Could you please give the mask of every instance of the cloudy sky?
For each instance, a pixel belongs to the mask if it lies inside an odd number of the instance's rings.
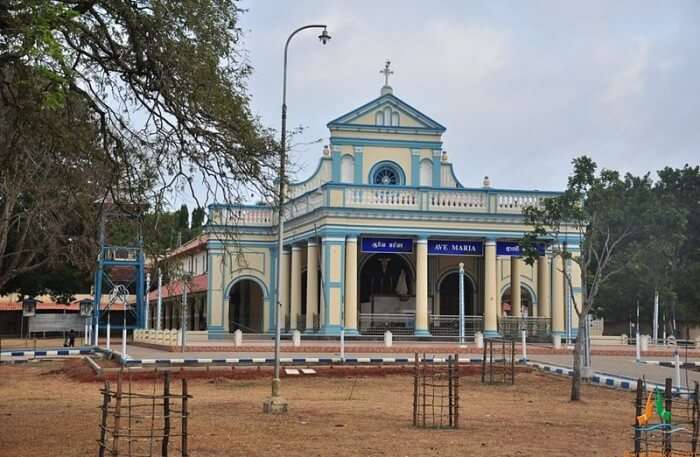
[[[298,26],[311,23],[326,23],[333,38],[329,46],[320,46],[314,31],[302,32],[291,44],[288,89],[289,125],[308,128],[298,142],[311,142],[322,137],[323,143],[296,147],[292,157],[300,166],[297,179],[311,174],[329,137],[326,123],[378,96],[383,80],[379,72],[386,58],[392,59],[394,94],[447,127],[443,143],[464,186],[479,186],[484,175],[490,176],[495,187],[558,190],[565,186],[572,158],[587,153],[600,165],[638,174],[668,166],[700,163],[700,1],[543,1],[511,2],[334,0],[244,1],[241,5],[249,11],[242,16],[246,48],[255,71],[249,82],[254,112],[268,125],[279,129],[283,45],[288,34]]]

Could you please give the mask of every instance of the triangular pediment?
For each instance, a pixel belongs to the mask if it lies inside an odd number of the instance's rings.
[[[393,129],[408,129],[427,132],[440,133],[445,132],[445,127],[434,120],[392,94],[385,94],[341,116],[327,124],[328,128],[364,128]]]

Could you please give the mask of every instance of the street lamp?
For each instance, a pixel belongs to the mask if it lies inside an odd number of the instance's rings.
[[[276,329],[274,349],[274,370],[271,396],[264,401],[263,408],[264,413],[282,413],[287,411],[287,402],[279,395],[280,385],[280,364],[279,353],[281,333],[280,317],[281,313],[280,290],[279,290],[283,260],[283,211],[285,191],[286,161],[286,126],[287,108],[286,104],[288,48],[292,38],[301,31],[308,29],[323,29],[318,38],[324,46],[332,37],[327,33],[327,25],[313,24],[300,27],[292,32],[287,39],[284,47],[283,78],[280,155],[279,176],[278,213],[278,265],[276,273],[276,292],[275,296],[277,307],[275,315],[276,321]]]

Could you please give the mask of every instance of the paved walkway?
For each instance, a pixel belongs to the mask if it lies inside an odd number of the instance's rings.
[[[592,363],[594,371],[607,374],[626,377],[636,379],[643,377],[652,382],[662,384],[665,382],[665,378],[673,378],[674,369],[668,367],[636,363],[634,357],[610,356],[592,356]],[[540,355],[529,358],[534,361],[549,363],[565,367],[572,368],[573,362],[571,355]],[[686,385],[692,388],[694,382],[700,382],[700,372],[692,370],[681,369],[681,384],[685,387]],[[652,360],[673,360],[670,358],[655,358]],[[698,358],[693,359],[688,361],[696,361]]]

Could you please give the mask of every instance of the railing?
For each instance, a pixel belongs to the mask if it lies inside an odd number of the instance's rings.
[[[496,202],[499,213],[507,212],[520,214],[525,207],[532,206],[540,206],[546,197],[535,193],[530,194],[526,193],[511,194],[505,193],[496,195]]]
[[[293,200],[289,201],[285,207],[284,220],[287,221],[308,213],[317,208],[322,207],[324,200],[324,192],[320,189],[316,191],[311,192]]]
[[[220,206],[212,209],[210,213],[210,217],[211,223],[216,225],[237,226],[272,226],[276,221],[274,214],[273,208],[268,206],[244,206],[236,207]]]
[[[102,251],[102,259],[109,261],[126,261],[133,262],[138,260],[140,249],[135,247],[125,247],[109,246],[105,246]]]
[[[345,206],[350,207],[374,207],[404,209],[419,209],[418,191],[414,189],[394,189],[385,186],[379,187],[368,187],[355,187],[345,188]]]
[[[430,315],[430,333],[435,336],[459,336],[459,316],[453,315]],[[472,337],[478,332],[483,332],[483,327],[484,323],[483,316],[464,316],[464,322],[465,336]]]
[[[399,186],[362,185],[327,183],[323,184],[319,182],[318,187],[312,188],[305,193],[296,195],[287,202],[285,208],[285,220],[292,220],[320,207],[377,209],[388,210],[406,210],[432,212],[521,214],[523,209],[529,206],[541,206],[544,200],[559,194],[548,192],[486,189],[466,189],[418,188]],[[277,222],[271,206],[239,206],[215,205],[210,208],[212,224],[240,226],[272,226]]]
[[[542,317],[498,317],[498,329],[500,334],[506,337],[520,338],[522,330],[527,330],[527,337],[539,337],[544,338],[551,335],[551,319]]]
[[[306,315],[304,314],[297,314],[296,321],[297,322],[296,329],[300,331],[300,332],[304,332],[306,329]]]
[[[364,335],[381,335],[390,330],[393,334],[400,335],[413,335],[415,328],[415,314],[411,313],[401,314],[367,314],[361,313],[359,316],[359,331]]]
[[[485,192],[475,191],[451,190],[436,190],[428,192],[428,209],[435,211],[481,212],[487,212],[488,208],[488,196]]]

